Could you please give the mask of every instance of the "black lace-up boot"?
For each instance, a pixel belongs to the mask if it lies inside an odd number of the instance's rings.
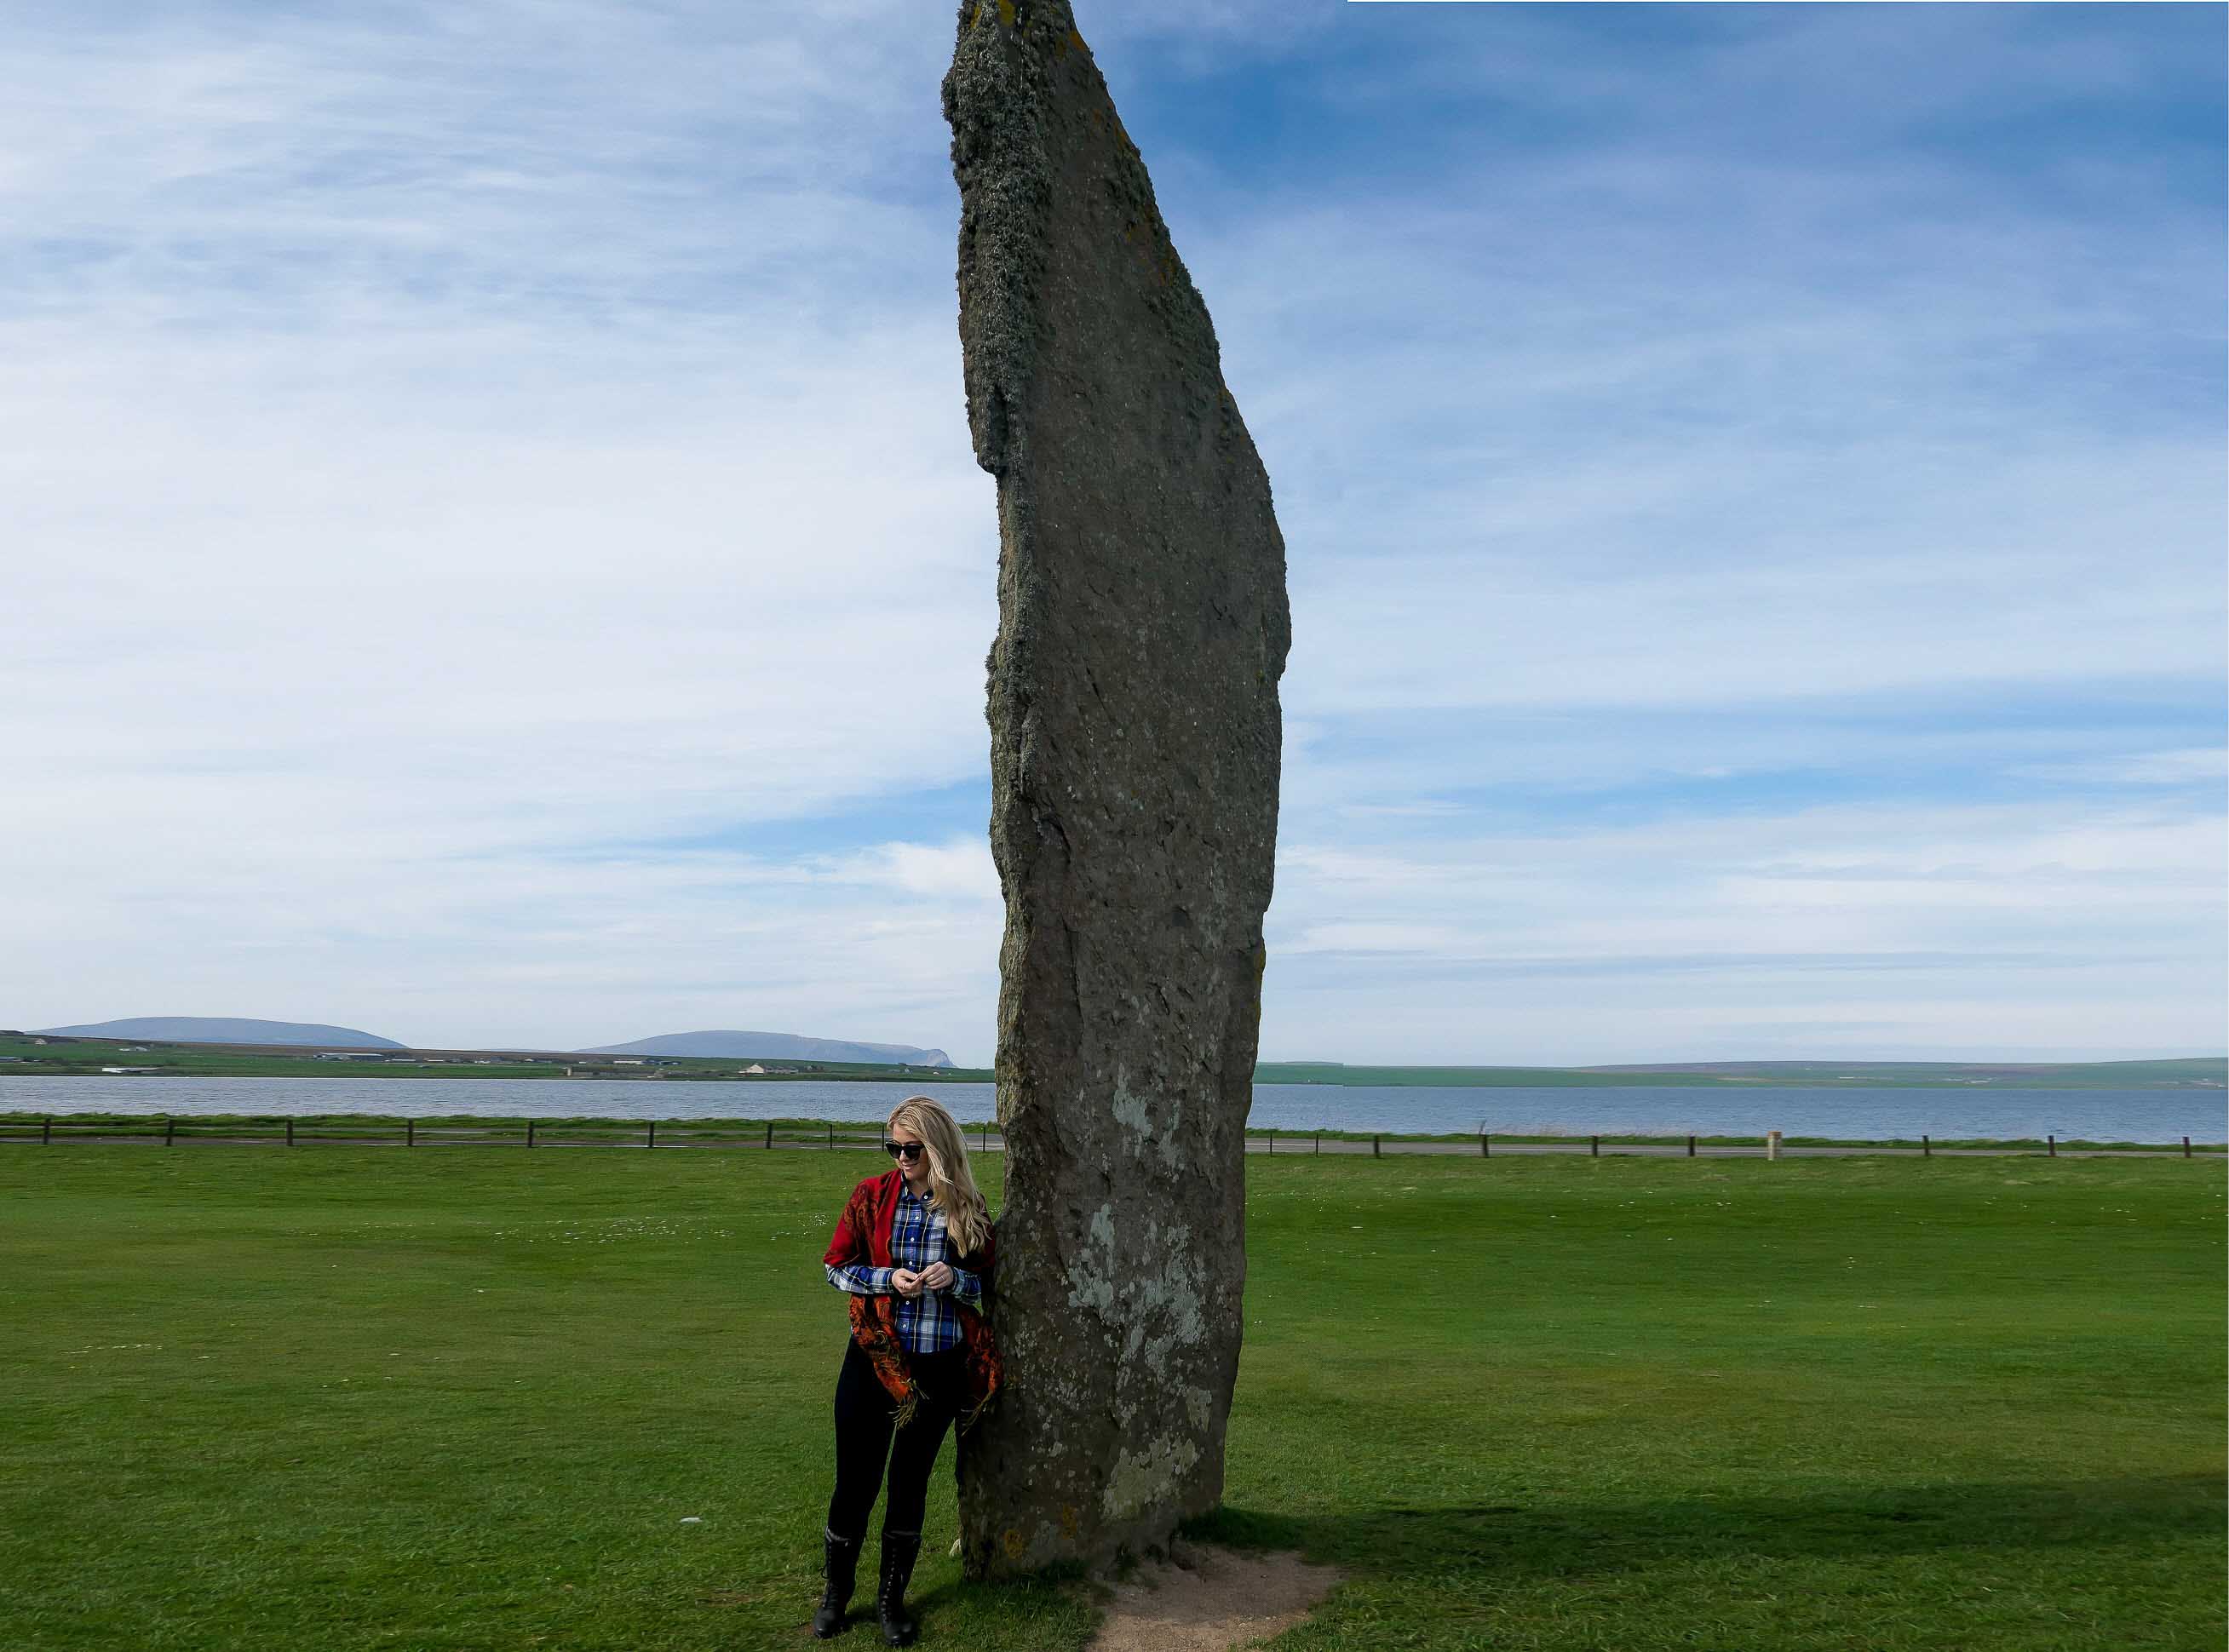
[[[863,1543],[863,1538],[843,1539],[828,1531],[825,1534],[825,1585],[823,1596],[813,1618],[813,1632],[817,1638],[830,1638],[839,1633],[845,1625],[845,1612],[855,1588],[857,1562]]]
[[[889,1647],[909,1646],[916,1637],[917,1625],[906,1609],[904,1597],[921,1546],[920,1533],[901,1534],[886,1530],[882,1534],[880,1579],[877,1595],[877,1610],[883,1639]]]

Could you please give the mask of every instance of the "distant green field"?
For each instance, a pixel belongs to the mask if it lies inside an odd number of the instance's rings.
[[[1331,1062],[1263,1062],[1256,1068],[1256,1083],[1415,1087],[1605,1087],[1854,1083],[1892,1086],[1986,1086],[2090,1088],[2222,1087],[2229,1081],[2229,1059],[2194,1058],[2189,1060],[2052,1065],[1795,1062],[1711,1064],[1622,1068],[1557,1068],[1460,1066],[1358,1066]],[[422,1060],[406,1052],[382,1053],[377,1060],[321,1060],[310,1053],[255,1051],[154,1041],[51,1040],[41,1044],[24,1035],[0,1035],[0,1077],[10,1073],[94,1073],[107,1066],[136,1066],[186,1076],[498,1079],[562,1077],[569,1064],[577,1075],[620,1079],[771,1083],[841,1079],[911,1083],[992,1083],[995,1074],[986,1068],[909,1068],[877,1064],[775,1060],[774,1065],[803,1069],[744,1077],[747,1059],[661,1058],[664,1066],[616,1067],[610,1057]]]
[[[1237,1543],[1299,1546],[1350,1580],[1280,1652],[1378,1649],[1935,1652],[2222,1645],[2225,1181],[2219,1162],[1291,1157],[1250,1162],[1246,1346],[1231,1427],[1227,1507],[1202,1529]],[[714,1652],[803,1646],[829,1470],[828,1406],[844,1322],[817,1264],[838,1199],[874,1154],[54,1149],[4,1144],[0,1160],[0,1645],[11,1652],[392,1652],[551,1647],[574,1652]],[[963,1652],[1074,1652],[1095,1609],[1075,1585],[977,1588],[956,1577],[947,1453],[918,1589],[926,1647]]]
[[[1576,1069],[1487,1066],[1406,1066],[1352,1065],[1326,1062],[1265,1062],[1256,1066],[1256,1083],[1346,1085],[1443,1087],[1608,1087],[1674,1085],[1713,1085],[1719,1081],[1705,1075],[1688,1074],[1668,1078],[1596,1073]]]
[[[881,1064],[776,1060],[776,1065],[801,1070],[745,1077],[740,1070],[752,1064],[747,1058],[658,1058],[663,1066],[616,1066],[613,1058],[546,1056],[532,1061],[466,1059],[436,1062],[410,1059],[412,1052],[381,1052],[378,1060],[321,1060],[312,1052],[252,1051],[153,1041],[48,1040],[42,1044],[26,1035],[0,1036],[0,1078],[10,1073],[90,1073],[109,1066],[135,1066],[185,1076],[334,1078],[560,1079],[570,1065],[579,1075],[639,1081],[690,1080],[770,1083],[840,1079],[909,1083],[990,1081],[989,1070],[906,1067]]]

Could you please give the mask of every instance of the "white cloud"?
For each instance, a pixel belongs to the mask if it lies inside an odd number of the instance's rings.
[[[827,875],[837,880],[896,891],[904,894],[978,903],[999,903],[1000,882],[986,843],[973,840],[954,840],[941,844],[890,842],[828,862]]]
[[[1352,1060],[1572,1062],[1738,1057],[1801,1048],[1758,1043],[1771,1018],[1864,1022],[1864,1047],[1834,1050],[1853,1060],[1905,1047],[2007,1053],[2032,1042],[2064,1049],[2076,1025],[2094,1050],[2203,1050],[2216,1044],[2225,978],[2218,941],[2226,846],[2217,822],[2103,810],[2072,817],[2037,805],[1917,809],[1872,805],[1667,821],[1625,829],[1466,836],[1374,850],[1291,844],[1281,858],[1263,1034],[1266,1053],[1294,1059],[1334,1047]],[[2051,1034],[2042,1004],[2077,1016]]]
[[[176,9],[138,23],[57,12],[0,45],[15,98],[0,109],[0,446],[10,622],[0,670],[16,785],[0,816],[0,892],[23,944],[0,951],[0,1008],[22,1025],[151,1012],[293,1015],[433,1041],[576,1043],[730,1023],[915,1041],[987,1060],[1000,914],[985,846],[914,817],[918,796],[983,782],[982,652],[993,628],[992,486],[967,454],[953,311],[953,199],[935,97],[950,19],[883,3],[813,8],[510,3],[457,10]],[[2217,810],[2163,792],[2217,778],[2221,526],[2214,217],[2125,163],[2015,199],[1911,131],[1955,110],[2142,95],[2154,63],[2104,28],[2044,40],[2010,18],[1698,16],[1678,73],[1518,11],[1384,22],[1433,49],[1359,60],[1365,8],[1318,18],[1242,4],[1128,11],[1089,23],[1123,96],[1250,68],[1314,87],[1326,121],[1481,85],[1554,131],[1608,107],[1622,119],[1585,142],[1470,145],[1459,122],[1397,178],[1270,176],[1276,149],[1201,151],[1146,133],[1166,210],[1217,317],[1230,375],[1276,477],[1295,597],[1284,835],[1265,1034],[1292,1053],[1541,1060],[1757,1053],[1726,1041],[1849,1025],[1878,1040],[2181,1045],[2219,997]],[[1898,793],[1918,763],[2060,794],[2001,804]],[[1583,798],[1716,778],[1722,807],[1665,791],[1633,824],[1605,825]],[[1742,789],[1799,770],[1873,801],[1806,810]],[[2077,714],[2106,689],[2152,697],[2121,727]],[[806,821],[828,840],[709,848]],[[1802,153],[1754,141],[1802,106]],[[2149,813],[2090,797],[2159,787]]]

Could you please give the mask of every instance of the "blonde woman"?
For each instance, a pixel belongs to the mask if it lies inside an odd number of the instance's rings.
[[[868,1519],[889,1465],[877,1604],[882,1634],[890,1647],[909,1645],[917,1631],[903,1598],[920,1547],[928,1480],[948,1427],[972,1425],[1000,1381],[999,1359],[984,1312],[993,1258],[992,1224],[986,1202],[973,1182],[960,1126],[936,1100],[916,1095],[900,1103],[888,1117],[886,1149],[896,1162],[892,1170],[859,1181],[846,1202],[823,1261],[830,1284],[848,1295],[851,1329],[835,1393],[836,1479],[825,1533],[825,1587],[813,1623],[815,1636],[825,1639],[843,1630]]]

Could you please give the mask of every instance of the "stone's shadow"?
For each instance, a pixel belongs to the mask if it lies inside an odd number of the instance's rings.
[[[1309,1562],[1340,1567],[1352,1581],[1377,1578],[1468,1584],[1607,1578],[1724,1561],[1884,1560],[1903,1556],[2112,1547],[2142,1550],[2185,1539],[2219,1546],[2224,1523],[2224,1480],[2212,1470],[2183,1473],[2076,1480],[1831,1488],[1811,1493],[1574,1502],[1525,1491],[1523,1502],[1416,1507],[1386,1505],[1295,1516],[1230,1505],[1182,1528],[1185,1540],[1256,1551],[1296,1551]],[[1044,1591],[1048,1603],[1075,1588],[1082,1571],[1069,1563],[1028,1579],[977,1585],[947,1573],[909,1596],[916,1610],[952,1610],[980,1591]],[[871,1572],[864,1566],[853,1617],[872,1632]]]
[[[1952,1550],[2039,1549],[2064,1545],[2149,1544],[2176,1536],[2220,1540],[2224,1482],[2218,1473],[2194,1473],[2079,1481],[1851,1489],[1811,1495],[1712,1497],[1617,1503],[1571,1503],[1544,1498],[1522,1503],[1369,1509],[1295,1516],[1228,1507],[1185,1528],[1190,1535],[1237,1545],[1290,1549],[1358,1571],[1411,1575],[1457,1571],[1560,1577],[1622,1572],[1702,1559],[1880,1557]]]

